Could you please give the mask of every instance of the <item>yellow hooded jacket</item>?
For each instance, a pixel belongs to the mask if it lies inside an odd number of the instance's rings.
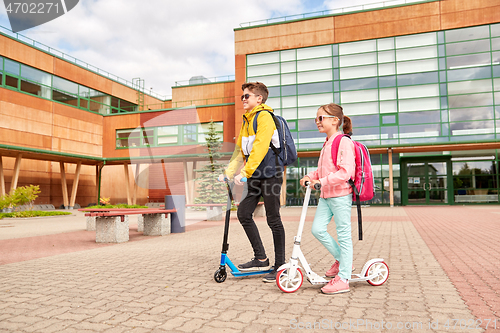
[[[225,174],[230,178],[232,178],[243,162],[244,159],[248,156],[246,163],[240,174],[249,179],[253,175],[259,178],[268,178],[271,174],[269,170],[275,170],[276,164],[274,153],[270,147],[271,140],[276,148],[280,148],[278,133],[273,118],[269,112],[260,112],[257,119],[257,133],[254,132],[253,124],[254,118],[259,111],[266,110],[273,112],[272,108],[264,104],[260,104],[248,112],[243,115],[243,121],[236,144],[237,146]],[[259,175],[254,174],[257,169],[259,169]]]

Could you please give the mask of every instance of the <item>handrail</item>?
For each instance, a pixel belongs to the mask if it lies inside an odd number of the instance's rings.
[[[132,82],[121,78],[115,75],[87,63],[65,53],[41,43],[23,35],[14,32],[7,28],[0,25],[0,33],[7,36],[34,47],[38,49],[51,54],[66,61],[71,62],[79,66],[87,69],[117,82],[125,85],[135,90],[141,90],[146,94],[164,101],[165,100],[169,99],[167,95],[163,95],[153,92],[149,89],[138,89],[138,86]]]
[[[234,81],[235,79],[235,75],[225,75],[227,76],[222,76],[206,78],[201,76],[197,77],[194,77],[189,80],[177,81],[175,83],[175,87],[182,86],[205,84],[223,82]]]
[[[340,8],[299,14],[285,16],[243,23],[239,24],[241,28],[271,24],[304,19],[315,17],[349,13],[380,8],[393,6],[406,5],[416,3],[425,2],[442,1],[440,0],[387,0],[389,1],[378,2],[361,5]]]

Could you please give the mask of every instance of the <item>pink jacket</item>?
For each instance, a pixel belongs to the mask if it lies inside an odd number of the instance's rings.
[[[353,142],[347,138],[342,138],[340,142],[337,158],[337,165],[334,165],[331,154],[332,146],[335,136],[343,134],[338,132],[327,140],[321,151],[320,157],[318,163],[318,169],[306,175],[312,180],[320,180],[321,184],[321,198],[341,197],[347,195],[352,192],[352,189],[348,182],[349,178],[354,178],[355,174],[355,154]]]

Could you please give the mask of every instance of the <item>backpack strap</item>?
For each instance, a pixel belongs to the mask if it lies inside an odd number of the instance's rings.
[[[331,149],[332,154],[332,158],[335,166],[337,166],[337,157],[341,139],[344,137],[348,137],[350,140],[350,136],[346,134],[341,134],[343,135],[337,135],[334,139]]]
[[[275,124],[277,130],[278,128],[278,136],[279,134],[279,128],[281,128],[281,124],[280,124],[278,119],[275,117],[273,113],[268,110],[260,110],[262,111],[258,111],[254,117],[253,126],[254,132],[257,133],[257,118],[260,113],[260,112],[265,111],[269,112],[269,113],[273,119],[273,120]],[[275,157],[276,167],[279,167],[279,160],[278,160],[280,152],[274,145],[271,140],[270,144],[270,148],[272,149],[275,154]]]
[[[360,199],[359,193],[355,185],[354,181],[350,178],[348,181],[353,190],[353,196],[355,196],[356,204],[357,208],[358,222],[358,236],[359,240],[363,240],[362,233],[362,219]],[[352,138],[346,134],[341,135],[337,135],[334,139],[331,149],[332,157],[335,166],[337,166],[337,157],[341,139],[344,137]]]

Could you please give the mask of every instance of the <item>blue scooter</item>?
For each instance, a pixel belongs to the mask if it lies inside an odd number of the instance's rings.
[[[228,198],[226,212],[224,232],[223,243],[222,247],[221,256],[220,266],[214,274],[214,279],[217,283],[221,283],[225,281],[227,277],[226,265],[228,266],[232,275],[236,277],[258,275],[270,273],[273,270],[271,269],[263,271],[247,271],[243,272],[238,269],[227,256],[228,246],[229,248],[228,239],[229,225],[230,219],[230,215],[232,204],[233,199],[232,188],[234,185],[234,183],[230,184],[228,179],[224,178],[228,192]],[[245,182],[248,180],[246,178],[242,178],[241,182]]]

